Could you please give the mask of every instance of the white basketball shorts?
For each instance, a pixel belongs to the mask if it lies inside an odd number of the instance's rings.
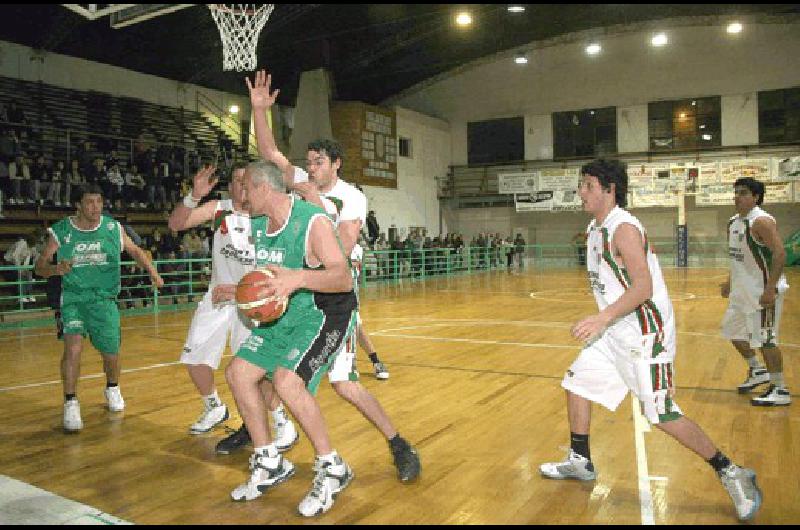
[[[752,348],[773,347],[778,346],[779,327],[785,294],[780,292],[776,299],[775,305],[770,308],[751,310],[746,310],[730,303],[722,321],[722,336],[726,339],[738,341],[747,341]]]
[[[207,365],[214,369],[218,368],[225,348],[225,344],[230,334],[230,347],[232,352],[236,352],[241,344],[251,334],[251,321],[240,314],[235,303],[213,304],[211,289],[204,296],[194,314],[180,361],[188,365]]]

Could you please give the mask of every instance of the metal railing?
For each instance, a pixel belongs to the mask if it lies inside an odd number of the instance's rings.
[[[398,250],[366,251],[362,263],[361,286],[376,282],[396,282],[425,280],[431,278],[511,270],[544,270],[550,268],[580,268],[585,266],[585,248],[574,244],[554,245],[527,245],[523,247],[505,246],[486,247],[468,246],[457,248],[413,248]],[[123,262],[118,303],[123,312],[146,312],[155,313],[189,308],[205,294],[210,280],[211,260],[207,257],[171,260],[155,260],[157,267],[166,284],[161,290],[153,290],[147,273],[131,262]],[[52,310],[48,303],[47,280],[35,277],[32,266],[2,266],[0,270],[0,329],[52,321]],[[689,266],[727,266],[727,245],[723,242],[689,242]],[[663,267],[674,267],[677,254],[674,241],[651,241]]]

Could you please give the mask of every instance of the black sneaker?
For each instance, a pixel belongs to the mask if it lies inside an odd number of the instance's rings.
[[[227,455],[251,443],[251,438],[244,422],[239,429],[232,434],[220,441],[216,446],[215,450],[217,454],[222,454]]]
[[[403,482],[407,482],[412,481],[418,477],[421,471],[421,466],[419,457],[415,449],[404,439],[401,437],[398,443],[390,446],[394,461],[395,466],[398,472],[398,478]]]

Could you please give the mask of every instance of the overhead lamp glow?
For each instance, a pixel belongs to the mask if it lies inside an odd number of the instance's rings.
[[[472,24],[472,15],[468,12],[460,12],[456,17],[456,23],[460,26],[464,27]]]
[[[681,119],[685,119],[686,118],[686,114],[685,112],[681,112],[679,115],[680,120]]]
[[[588,55],[595,55],[599,54],[602,49],[600,44],[596,43],[591,43],[593,44],[588,45],[585,50]]]
[[[702,139],[708,141],[712,140],[712,135],[710,134],[703,134],[702,137]]]
[[[706,125],[704,124],[702,124],[698,127],[701,129],[705,129],[706,127]]]
[[[234,104],[232,104],[229,108],[229,112],[232,114],[238,114],[239,110],[240,110],[238,105]]]
[[[731,22],[727,27],[727,32],[730,34],[737,34],[741,32],[743,28],[742,24],[738,22]]]
[[[651,41],[652,46],[657,47],[663,47],[668,43],[668,39],[666,33],[660,33],[653,36]]]
[[[525,6],[521,5],[510,5],[507,7],[507,11],[511,13],[520,13],[525,12]]]
[[[519,65],[523,65],[528,63],[528,58],[524,55],[517,55],[514,60],[515,63]]]

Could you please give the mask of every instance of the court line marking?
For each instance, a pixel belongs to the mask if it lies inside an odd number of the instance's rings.
[[[641,525],[655,525],[653,501],[650,486],[651,477],[649,477],[647,456],[644,438],[644,432],[650,432],[650,428],[649,424],[642,414],[640,408],[638,399],[631,393],[632,413],[634,424],[635,452],[636,450],[639,497],[640,504],[641,520]]]
[[[96,508],[58,495],[48,491],[4,475],[0,475],[0,523],[4,524],[25,525],[131,525],[134,524],[101,511]]]

